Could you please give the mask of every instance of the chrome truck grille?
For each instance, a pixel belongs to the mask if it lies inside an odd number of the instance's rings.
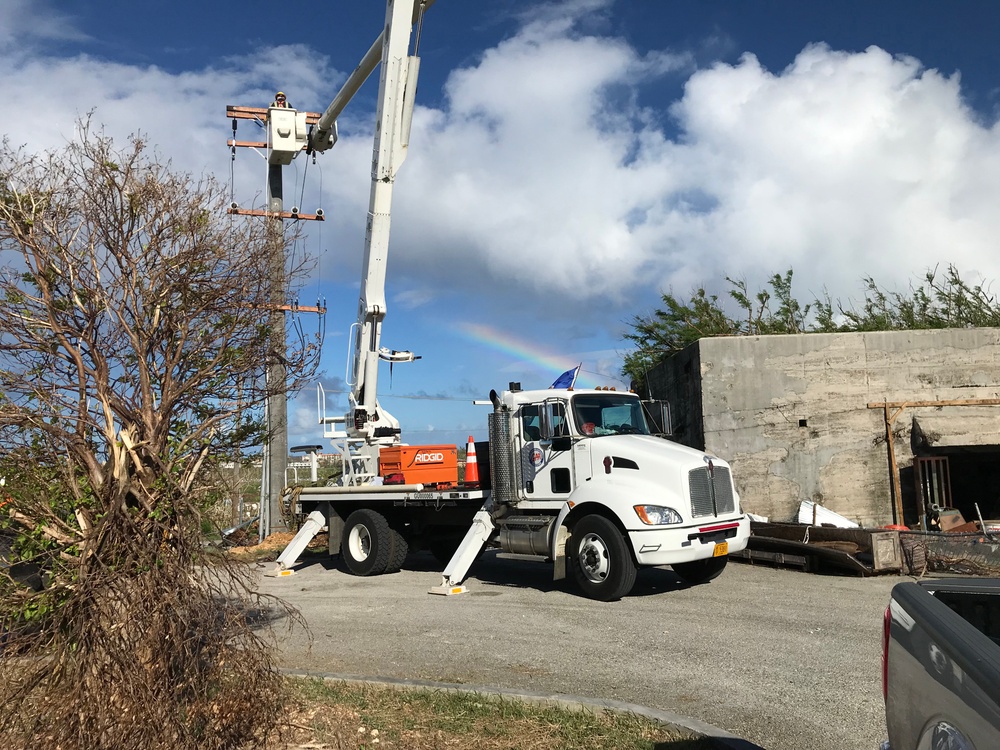
[[[689,490],[692,508],[693,517],[715,516],[732,512],[736,509],[729,468],[710,465],[694,469],[689,472]]]

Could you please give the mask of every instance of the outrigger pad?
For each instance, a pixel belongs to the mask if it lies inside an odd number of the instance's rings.
[[[281,563],[274,563],[273,566],[264,571],[263,575],[267,577],[285,577],[294,575],[295,571],[291,569],[284,569]]]
[[[465,585],[451,585],[447,583],[447,580],[444,580],[441,585],[431,588],[428,593],[430,594],[448,596],[460,594],[469,592]]]

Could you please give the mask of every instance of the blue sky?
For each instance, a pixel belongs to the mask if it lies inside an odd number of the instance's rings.
[[[859,296],[865,275],[902,290],[933,266],[954,263],[967,281],[993,283],[1000,275],[1000,161],[999,4],[966,0],[820,4],[786,0],[561,0],[439,0],[427,14],[421,39],[421,75],[410,151],[395,192],[383,345],[416,351],[423,359],[381,373],[380,395],[411,443],[451,443],[485,435],[485,409],[470,404],[512,381],[545,388],[565,369],[583,362],[580,385],[617,385],[628,320],[652,311],[667,290],[683,296],[699,285],[724,293],[726,275],[759,288],[770,275],[794,268],[796,294],[805,301],[824,293],[846,302]],[[58,146],[72,136],[75,119],[88,112],[118,137],[141,129],[177,167],[230,180],[228,104],[266,105],[279,87],[298,108],[322,112],[380,31],[385,6],[376,0],[295,6],[253,2],[236,3],[0,0],[0,93],[8,103],[3,133],[34,151]],[[341,142],[307,169],[304,157],[285,170],[286,196],[300,196],[304,212],[321,206],[329,217],[295,249],[317,258],[316,271],[299,293],[300,304],[328,304],[323,365],[329,413],[342,413],[348,328],[356,317],[377,81],[374,75],[340,120]],[[244,149],[233,166],[233,188],[241,205],[260,203],[264,188],[262,159]],[[316,442],[315,395],[298,397],[290,414],[292,444]],[[256,139],[250,125],[241,124],[239,138]]]

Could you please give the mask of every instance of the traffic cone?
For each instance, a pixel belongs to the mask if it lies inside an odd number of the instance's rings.
[[[480,481],[479,476],[475,445],[473,436],[469,436],[468,442],[466,462],[465,477],[464,481],[466,485],[478,485]]]

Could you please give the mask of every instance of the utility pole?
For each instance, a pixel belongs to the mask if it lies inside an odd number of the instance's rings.
[[[305,126],[319,121],[319,113],[298,112],[290,108],[267,108],[227,106],[227,117],[232,118],[233,138],[228,143],[235,159],[236,147],[267,149],[268,170],[267,185],[268,204],[266,209],[242,209],[234,203],[229,210],[230,214],[258,216],[269,222],[269,241],[271,245],[268,272],[272,289],[269,318],[270,338],[270,354],[266,363],[268,443],[266,473],[267,480],[266,497],[267,510],[260,508],[260,538],[264,538],[274,531],[287,531],[287,522],[281,506],[288,456],[286,343],[285,312],[293,309],[286,298],[287,288],[284,247],[284,220],[324,220],[321,209],[314,214],[301,214],[295,206],[291,212],[284,211],[283,198],[282,167],[290,163],[295,156],[306,147]],[[268,139],[264,142],[235,140],[238,119],[251,119],[268,128]],[[296,306],[294,311],[325,313],[325,308]]]
[[[288,525],[281,507],[288,453],[287,416],[287,398],[285,386],[287,382],[285,314],[281,307],[286,302],[285,293],[286,286],[284,245],[282,168],[281,163],[268,163],[268,209],[271,214],[269,221],[271,296],[272,309],[269,322],[270,336],[270,348],[266,379],[269,391],[268,400],[268,464],[269,532],[288,531]]]

